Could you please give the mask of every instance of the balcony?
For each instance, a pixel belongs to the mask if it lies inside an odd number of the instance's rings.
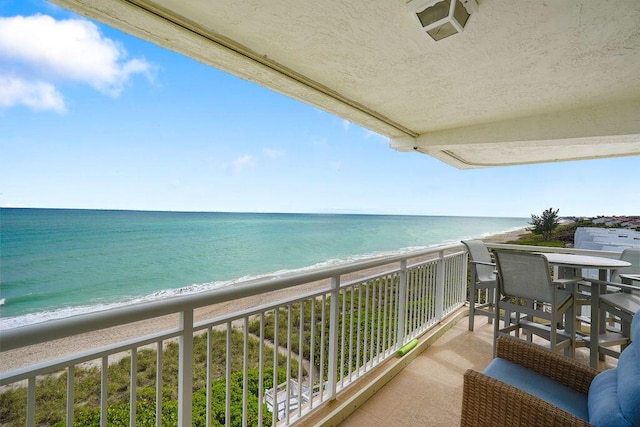
[[[3,331],[0,352],[0,385],[4,393],[10,392],[16,411],[1,423],[30,426],[55,423],[42,419],[44,401],[48,412],[55,408],[60,425],[103,425],[118,423],[133,425],[338,425],[438,424],[457,425],[460,410],[462,375],[467,368],[482,369],[491,358],[492,328],[479,318],[474,332],[468,332],[466,319],[467,255],[461,245],[449,245],[392,257],[378,258],[295,275],[265,278],[206,293],[185,296]],[[66,356],[48,359],[47,348],[61,346],[59,339],[71,350]],[[58,380],[60,391],[54,396],[43,398],[44,386]],[[416,339],[416,347],[401,358],[397,350]],[[590,253],[594,251],[560,250],[565,252]],[[29,366],[20,366],[20,360],[30,360]],[[613,257],[617,254],[598,252]]]
[[[469,331],[466,317],[452,316],[443,326],[444,332],[441,337],[416,356],[405,368],[382,387],[368,400],[340,423],[341,427],[364,426],[419,425],[457,426],[460,422],[462,398],[463,374],[468,369],[482,371],[490,361],[492,356],[493,325],[487,323],[487,317],[476,316],[474,331]],[[576,353],[577,359],[589,365],[589,354],[587,348],[580,348]],[[601,362],[600,369],[614,368],[617,361],[608,357],[605,362]]]

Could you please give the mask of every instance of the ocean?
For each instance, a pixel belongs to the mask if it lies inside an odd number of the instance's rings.
[[[12,328],[56,318],[127,304],[216,288],[242,280],[273,274],[308,269],[376,255],[391,254],[527,227],[528,218],[315,214],[167,212],[51,209],[25,209],[1,208],[0,213],[0,329]]]

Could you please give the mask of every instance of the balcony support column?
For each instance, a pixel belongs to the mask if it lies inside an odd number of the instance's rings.
[[[193,328],[194,318],[192,309],[188,309],[180,312],[180,328],[182,333],[179,339],[179,358],[178,401],[178,423],[179,427],[191,427],[192,423],[192,393],[193,371]]]

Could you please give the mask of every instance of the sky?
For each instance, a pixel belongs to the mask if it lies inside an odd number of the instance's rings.
[[[548,208],[558,209],[561,216],[640,215],[638,175],[640,156],[631,157],[467,170],[460,170],[423,154],[398,152],[389,147],[389,139],[334,115],[85,18],[41,0],[1,0],[0,5],[0,207],[79,208],[184,211],[348,213],[512,217],[529,217]]]

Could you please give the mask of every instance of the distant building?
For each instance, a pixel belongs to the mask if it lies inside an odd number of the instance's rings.
[[[631,228],[613,228],[591,227],[578,227],[575,232],[574,237],[574,247],[577,249],[584,249],[620,252],[627,248],[634,247],[640,248],[640,232]]]

